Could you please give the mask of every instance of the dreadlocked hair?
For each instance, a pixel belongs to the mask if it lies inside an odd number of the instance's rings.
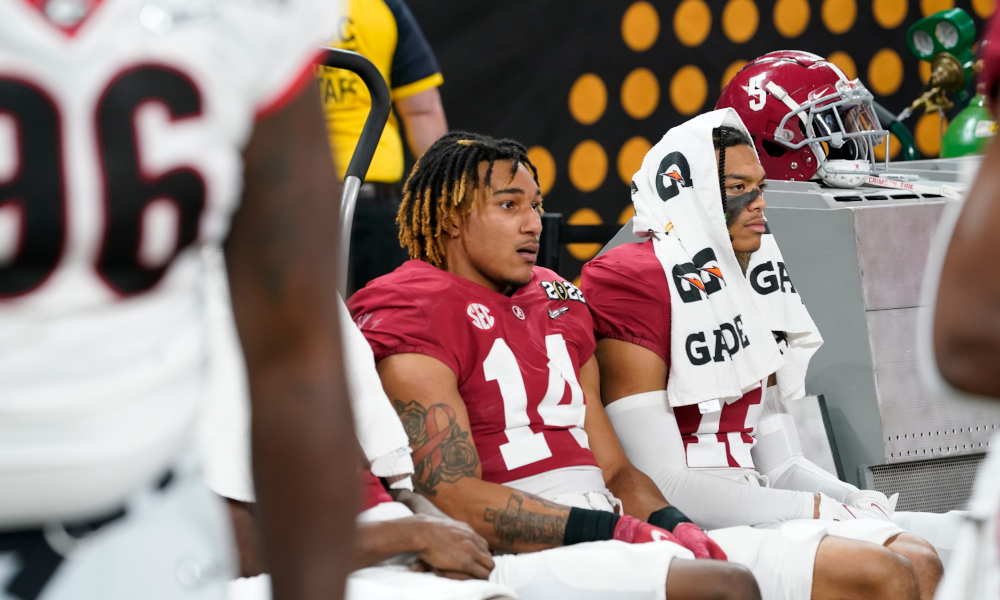
[[[480,185],[484,186],[487,201],[490,196],[490,181],[494,165],[498,161],[512,162],[508,181],[514,177],[519,164],[524,164],[531,172],[537,185],[538,179],[537,170],[528,158],[526,148],[516,141],[508,139],[495,139],[488,136],[459,131],[454,131],[439,138],[416,162],[404,185],[402,198],[396,221],[399,226],[400,245],[408,250],[410,258],[422,260],[440,268],[445,262],[445,249],[442,237],[444,223],[451,210],[464,217],[471,212],[478,197]],[[479,177],[479,165],[484,162],[488,163],[483,183]]]
[[[753,143],[749,136],[742,130],[728,126],[720,126],[712,130],[713,147],[719,151],[718,170],[719,185],[724,217],[728,212],[728,208],[727,195],[725,189],[725,164],[726,148],[742,145],[748,145],[753,147]]]

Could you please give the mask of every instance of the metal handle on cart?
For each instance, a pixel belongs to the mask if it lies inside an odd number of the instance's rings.
[[[321,61],[324,66],[352,71],[358,74],[370,93],[372,105],[356,147],[347,169],[343,187],[340,214],[341,223],[340,264],[341,269],[337,289],[346,300],[351,234],[354,215],[358,194],[374,155],[380,138],[388,119],[391,107],[390,93],[384,78],[372,62],[358,53],[346,50],[324,47],[325,53]]]

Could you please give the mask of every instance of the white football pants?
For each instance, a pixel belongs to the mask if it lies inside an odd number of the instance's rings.
[[[188,453],[174,469],[172,478],[162,489],[152,488],[136,494],[127,502],[125,515],[107,524],[88,536],[81,538],[72,537],[59,525],[44,528],[44,540],[63,560],[36,597],[40,600],[224,600],[227,582],[235,573],[235,553],[228,515],[220,499],[204,486],[195,453]],[[25,569],[31,568],[31,554],[18,552],[16,543],[12,551],[0,553],[0,598],[21,598],[8,590]]]

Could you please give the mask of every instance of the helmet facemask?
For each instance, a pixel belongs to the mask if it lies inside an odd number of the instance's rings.
[[[824,90],[810,94],[810,101],[800,105],[790,98],[779,86],[769,83],[767,88],[791,109],[781,121],[775,133],[775,141],[789,148],[797,150],[808,144],[818,162],[817,176],[829,185],[844,188],[858,187],[870,175],[876,174],[875,146],[879,145],[888,134],[881,126],[872,105],[873,97],[860,81],[837,80],[835,91],[827,86]],[[795,137],[791,129],[793,119],[798,121],[798,127],[804,138],[798,142],[791,142]]]

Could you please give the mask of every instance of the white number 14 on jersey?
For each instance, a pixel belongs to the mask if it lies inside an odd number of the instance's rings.
[[[551,457],[552,453],[542,433],[534,433],[529,426],[530,420],[527,412],[528,402],[527,392],[517,359],[503,338],[497,338],[483,364],[486,381],[497,381],[503,401],[508,442],[499,448],[508,470],[512,470]],[[583,448],[589,448],[587,435],[583,429],[586,410],[583,392],[578,380],[564,339],[561,334],[553,334],[545,337],[549,374],[547,390],[538,407],[538,412],[544,424],[554,427],[568,427],[569,432]],[[571,401],[567,404],[558,404],[564,395],[566,384],[571,390]]]

